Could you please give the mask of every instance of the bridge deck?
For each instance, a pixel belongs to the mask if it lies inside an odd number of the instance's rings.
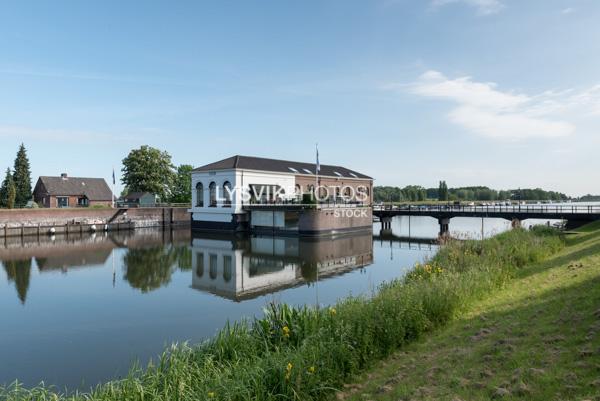
[[[478,217],[501,218],[512,220],[515,219],[523,220],[528,219],[554,219],[584,221],[591,221],[600,220],[600,206],[558,205],[523,205],[501,206],[467,206],[445,205],[411,206],[402,207],[396,206],[376,206],[373,210],[373,215],[379,218],[384,218],[396,216],[427,216],[440,219],[458,217]]]

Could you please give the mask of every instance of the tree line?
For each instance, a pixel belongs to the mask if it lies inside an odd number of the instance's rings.
[[[7,208],[11,209],[17,207],[22,207],[26,206],[28,202],[32,201],[31,175],[29,162],[24,144],[21,144],[17,152],[12,171],[9,166],[6,170],[4,178],[0,186],[0,208]]]
[[[400,202],[432,200],[449,201],[529,201],[533,200],[540,201],[562,201],[572,199],[563,193],[552,191],[547,191],[539,188],[529,189],[496,190],[485,186],[477,186],[450,188],[449,189],[445,181],[440,181],[438,188],[426,188],[421,186],[411,185],[402,188],[390,186],[374,186],[373,193],[375,202]]]

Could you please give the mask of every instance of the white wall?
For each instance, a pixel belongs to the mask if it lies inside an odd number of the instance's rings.
[[[224,170],[212,172],[192,172],[192,207],[190,210],[192,213],[192,218],[197,221],[230,222],[232,214],[243,213],[242,207],[243,195],[242,190],[246,191],[250,185],[268,185],[273,186],[278,185],[291,193],[285,193],[285,198],[290,199],[295,196],[293,189],[295,185],[295,178],[293,174],[283,174],[242,170]],[[210,195],[209,186],[211,182],[215,182],[218,189],[218,198],[224,198],[223,184],[228,181],[234,190],[231,207],[223,207],[223,203],[221,199],[217,199],[217,207],[210,207]],[[196,186],[199,181],[203,184],[203,207],[197,207],[197,201]]]

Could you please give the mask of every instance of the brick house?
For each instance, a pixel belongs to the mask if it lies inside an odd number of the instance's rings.
[[[112,193],[106,181],[102,178],[91,178],[69,177],[65,172],[59,177],[40,176],[33,191],[34,201],[43,207],[52,208],[77,207],[86,207],[99,205],[104,206],[112,206]]]

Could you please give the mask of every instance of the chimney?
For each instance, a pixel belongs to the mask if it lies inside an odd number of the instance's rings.
[[[61,173],[61,177],[63,180],[67,180],[68,178],[68,177],[67,173]]]

